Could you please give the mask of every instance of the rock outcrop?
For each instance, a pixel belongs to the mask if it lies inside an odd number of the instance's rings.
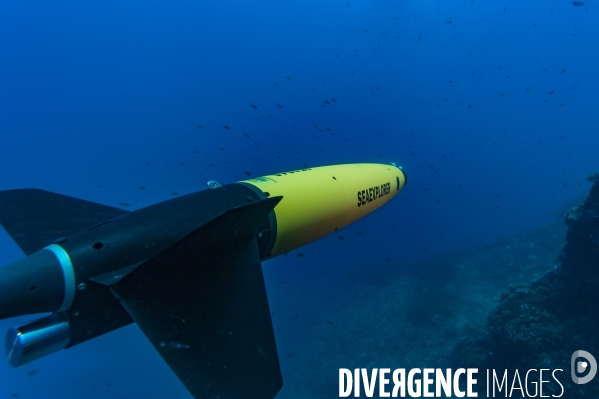
[[[514,372],[517,368],[524,386],[524,374],[530,369],[563,369],[555,373],[564,390],[563,396],[568,398],[599,397],[599,376],[586,385],[575,385],[570,376],[570,357],[575,350],[586,350],[599,359],[599,173],[588,177],[593,184],[588,195],[579,205],[568,212],[565,219],[568,229],[564,246],[557,267],[532,283],[512,287],[502,294],[497,307],[490,313],[486,326],[480,331],[475,331],[456,346],[451,357],[453,367],[470,367],[479,368],[479,395],[484,397],[486,369],[495,369],[497,373],[503,375],[504,369],[508,370],[508,388],[512,385]],[[551,381],[543,386],[543,395],[559,395],[562,389],[552,378],[550,373],[546,372],[542,379]],[[521,397],[519,389],[513,393]],[[538,384],[539,379],[537,374],[535,378]]]

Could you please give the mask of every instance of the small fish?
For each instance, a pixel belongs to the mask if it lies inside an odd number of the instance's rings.
[[[230,127],[226,125],[223,125],[223,128],[226,130],[230,130]]]
[[[251,173],[250,172],[246,172],[244,173],[248,176],[251,176]]]
[[[252,109],[257,109],[258,107],[256,105],[252,104],[250,104],[250,107],[254,108]]]
[[[303,253],[299,253],[298,252],[297,257],[303,257],[304,256]]]
[[[341,235],[337,237],[341,240],[344,240],[344,236]]]
[[[362,31],[367,34],[369,34],[369,31],[365,29]]]
[[[171,194],[174,196],[178,196],[180,194],[177,192],[172,192]]]
[[[245,137],[250,138],[250,135],[246,133],[242,133]]]
[[[140,186],[139,188],[140,190],[144,190],[147,188],[144,186]]]
[[[331,326],[333,326],[335,324],[331,321],[327,321],[327,323]]]
[[[422,34],[419,34],[418,38],[417,39],[418,44],[420,42],[422,38]]]
[[[276,104],[281,110],[283,108],[282,105],[281,105],[277,103]]]
[[[527,91],[531,93],[532,93],[532,88],[528,87],[524,89],[526,89],[526,91]]]
[[[204,127],[200,125],[201,126],[197,126],[198,129],[203,129]]]
[[[564,69],[560,71],[560,74],[564,74],[566,71],[566,69]]]
[[[28,372],[28,376],[32,376],[38,374],[39,372],[39,370],[34,369],[29,371]]]
[[[289,76],[286,76],[287,81],[288,80],[292,80],[291,79]]]
[[[118,204],[124,207],[129,207],[130,205],[129,203],[123,202],[124,203],[120,203]]]
[[[582,1],[574,1],[571,3],[575,6],[579,7],[584,6],[585,3]]]

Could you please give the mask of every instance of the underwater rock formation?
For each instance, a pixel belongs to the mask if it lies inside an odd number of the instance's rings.
[[[563,369],[555,373],[563,388],[563,396],[568,398],[599,397],[599,377],[585,385],[574,384],[570,376],[570,359],[575,350],[586,350],[599,359],[599,172],[586,178],[593,184],[587,197],[567,213],[565,220],[568,227],[565,243],[557,267],[531,283],[511,287],[501,295],[498,305],[489,315],[486,326],[459,342],[452,352],[451,363],[453,367],[471,367],[479,369],[479,396],[483,396],[486,391],[486,370],[495,369],[498,375],[502,375],[508,369],[507,387],[512,385],[514,373],[517,368],[524,386],[525,382],[524,374],[530,369]],[[545,372],[543,380],[551,380],[543,385],[543,395],[559,395],[562,389],[551,376],[551,372]],[[520,391],[516,390],[513,395],[521,397]]]

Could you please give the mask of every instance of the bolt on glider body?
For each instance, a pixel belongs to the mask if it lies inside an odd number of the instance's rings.
[[[394,164],[348,164],[309,168],[259,177],[225,185],[209,182],[209,189],[185,195],[130,212],[117,208],[37,189],[0,190],[0,223],[27,256],[0,269],[0,319],[36,313],[51,314],[8,331],[5,348],[10,364],[16,367],[62,349],[69,348],[135,322],[192,395],[196,398],[238,398],[273,399],[283,385],[262,270],[261,262],[285,253],[332,233],[367,215],[392,199],[406,185],[406,174]]]

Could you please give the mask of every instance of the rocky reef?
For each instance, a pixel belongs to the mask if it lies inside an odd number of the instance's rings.
[[[565,220],[568,228],[565,243],[557,266],[532,283],[513,286],[502,293],[498,305],[490,312],[486,325],[480,330],[474,331],[456,345],[450,357],[453,367],[479,367],[479,396],[484,396],[487,385],[483,384],[486,369],[495,369],[498,375],[508,369],[507,387],[512,385],[514,370],[518,369],[524,386],[524,374],[530,369],[563,369],[555,374],[563,386],[563,396],[568,398],[599,397],[599,376],[586,385],[575,385],[570,376],[570,358],[575,350],[586,350],[599,359],[599,172],[586,178],[593,184],[587,197],[567,213]],[[547,371],[542,380],[551,380],[543,386],[543,395],[559,395],[562,389]],[[519,389],[515,397],[521,397]]]

